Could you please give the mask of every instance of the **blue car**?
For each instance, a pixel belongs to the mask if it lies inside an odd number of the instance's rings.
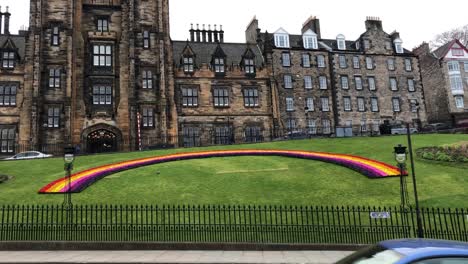
[[[403,239],[401,240],[392,240],[380,242],[372,246],[359,251],[341,260],[336,264],[405,264],[409,263],[414,264],[468,264],[468,243],[462,242],[442,240],[418,239]]]

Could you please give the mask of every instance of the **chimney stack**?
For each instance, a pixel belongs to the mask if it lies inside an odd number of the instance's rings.
[[[220,33],[219,31],[220,37],[220,43],[224,43],[224,32],[221,24],[220,27]]]
[[[3,13],[4,19],[4,31],[3,33],[8,35],[10,34],[9,29],[9,23],[11,14],[9,12],[9,8],[7,5],[6,10],[6,11],[7,12]]]
[[[191,23],[191,29],[189,30],[190,34],[190,41],[193,42],[194,42],[194,37],[195,39],[194,32],[195,32],[193,28],[193,23]]]
[[[366,31],[371,30],[371,29],[383,31],[382,21],[381,21],[379,17],[375,17],[369,16],[368,18],[367,16],[365,23]]]
[[[0,34],[2,34],[2,25],[3,17],[2,8],[0,5]]]
[[[224,43],[224,32],[221,24],[220,26],[220,30],[217,29],[217,25],[215,23],[214,27],[214,31],[211,27],[211,24],[208,24],[208,29],[206,29],[206,25],[202,23],[202,29],[200,29],[199,24],[196,24],[196,29],[193,28],[193,24],[191,24],[191,29],[189,30],[190,34],[190,41],[193,42],[205,42],[210,43],[217,42]]]
[[[196,35],[196,42],[200,42],[201,40],[200,32],[199,28],[199,24],[197,24]]]
[[[306,31],[310,29],[317,34],[317,38],[320,39],[321,39],[320,21],[319,20],[316,16],[310,16],[303,24],[302,31],[301,29],[302,34],[306,32]]]
[[[213,31],[211,29],[211,24],[208,24],[208,42],[211,43],[213,38]]]

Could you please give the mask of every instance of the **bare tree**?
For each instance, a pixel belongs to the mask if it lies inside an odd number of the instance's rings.
[[[447,31],[437,35],[434,39],[434,40],[430,42],[432,48],[437,48],[453,40],[454,39],[458,39],[463,45],[468,46],[468,23],[467,25]]]

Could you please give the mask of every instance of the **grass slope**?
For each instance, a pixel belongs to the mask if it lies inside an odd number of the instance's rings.
[[[255,204],[311,205],[399,205],[399,178],[371,180],[356,172],[335,165],[314,161],[277,157],[230,157],[183,161],[156,165],[123,172],[107,177],[81,193],[72,195],[74,203],[87,204]],[[252,145],[225,146],[197,149],[184,149],[77,157],[75,164],[75,172],[100,165],[137,158],[180,152],[215,149],[284,149],[331,152],[358,155],[393,164],[393,147],[397,144],[407,144],[405,136],[393,136],[391,137],[332,139],[318,139],[267,143]],[[0,162],[0,173],[14,176],[13,180],[0,184],[0,204],[60,204],[64,195],[40,195],[36,192],[46,184],[63,176],[63,160],[59,158],[44,160]],[[420,199],[423,206],[460,207],[468,207],[468,166],[464,164],[443,163],[416,159],[416,169]],[[467,135],[418,135],[413,138],[414,148],[456,143],[467,139]],[[412,195],[411,179],[408,178],[411,199]]]

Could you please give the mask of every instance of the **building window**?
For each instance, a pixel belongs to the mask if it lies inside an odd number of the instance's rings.
[[[143,48],[148,49],[146,48],[150,48],[150,32],[148,31],[143,31]]]
[[[321,102],[322,112],[328,112],[330,111],[329,102],[329,98],[327,97],[321,97]]]
[[[400,104],[400,99],[398,98],[392,98],[392,107],[394,112],[399,112],[401,111]]]
[[[282,54],[282,66],[286,67],[290,67],[291,66],[291,62],[290,53],[285,52],[283,53]]]
[[[186,73],[190,73],[194,72],[194,62],[193,57],[185,57],[183,58],[184,72]]]
[[[216,127],[215,130],[215,144],[220,145],[226,145],[234,143],[232,142],[233,140],[231,127],[225,126],[221,126],[223,127]]]
[[[310,68],[311,66],[310,59],[310,55],[308,54],[302,54],[302,66],[305,68]]]
[[[197,147],[201,146],[200,133],[200,128],[196,127],[183,127],[183,135],[184,147]]]
[[[143,80],[142,87],[144,89],[152,89],[153,87],[153,75],[152,71],[148,70],[143,70],[142,73],[142,82]]]
[[[337,46],[339,50],[345,50],[346,48],[345,40],[345,36],[344,36],[340,34],[340,35],[337,36]]]
[[[367,124],[366,120],[361,120],[361,127],[360,125],[361,132],[367,132]]]
[[[464,50],[462,49],[455,49],[455,48],[451,50],[452,56],[464,56]]]
[[[370,49],[370,40],[366,40],[368,39],[364,40],[364,49],[366,50]]]
[[[415,86],[414,79],[409,79],[407,80],[408,86],[408,91],[410,92],[414,92],[415,90]]]
[[[290,118],[288,119],[287,120],[287,124],[286,124],[288,131],[291,131],[296,129],[296,120],[291,118]]]
[[[308,133],[311,135],[316,135],[317,133],[317,127],[316,120],[312,119],[308,119],[307,121]]]
[[[6,51],[2,53],[2,67],[6,69],[13,69],[15,66],[15,52],[10,51]]]
[[[290,75],[284,75],[284,88],[289,89],[293,88],[292,81],[292,76]]]
[[[305,89],[311,89],[313,88],[312,81],[312,77],[310,76],[304,76],[304,85]]]
[[[314,99],[312,97],[308,97],[307,99],[306,97],[306,112],[311,112],[315,111],[314,103]]]
[[[52,46],[56,46],[60,45],[60,35],[59,28],[60,27],[56,26],[52,28],[51,43]]]
[[[93,104],[96,105],[111,105],[112,103],[112,87],[109,85],[94,85],[93,88]]]
[[[97,21],[97,31],[100,32],[108,32],[109,30],[109,22],[108,18],[98,18]]]
[[[359,97],[357,98],[358,110],[360,112],[364,112],[366,111],[365,106],[365,99],[363,97]]]
[[[347,68],[347,61],[345,55],[339,55],[339,67],[342,68]]]
[[[97,44],[93,45],[93,65],[97,67],[111,67],[112,65],[112,46],[110,45]]]
[[[294,99],[290,97],[287,97],[286,100],[286,111],[288,111],[289,112],[294,111]]]
[[[198,105],[198,89],[196,88],[182,88],[182,105],[185,107],[197,107]]]
[[[369,90],[371,91],[375,91],[376,89],[376,84],[375,77],[368,77]]]
[[[353,68],[356,69],[360,69],[360,60],[359,56],[354,56],[353,59]]]
[[[458,75],[452,75],[448,78],[450,78],[451,90],[454,91],[463,91],[463,84],[461,76],[457,74]]]
[[[15,140],[16,135],[15,128],[4,128],[0,127],[0,152],[3,153],[12,153],[14,152]]]
[[[387,50],[391,50],[392,49],[391,42],[389,41],[385,41],[385,49]]]
[[[263,142],[263,138],[261,128],[257,126],[249,126],[247,127],[246,127],[244,132],[245,134],[245,142],[252,143],[259,142]]]
[[[457,108],[459,109],[463,109],[464,107],[464,97],[460,95],[456,96],[455,97],[455,103]]]
[[[331,134],[331,124],[330,120],[322,120],[323,132],[323,134]]]
[[[217,107],[228,107],[229,105],[229,92],[227,88],[216,88],[213,90],[214,106]]]
[[[405,59],[405,70],[408,71],[412,71],[412,63],[411,59]]]
[[[394,40],[395,49],[396,53],[402,54],[404,51],[402,46],[402,42],[403,43],[401,39],[398,38]]]
[[[349,83],[348,76],[342,76],[340,77],[341,81],[341,85],[342,89],[349,89]]]
[[[390,84],[390,89],[393,91],[398,91],[397,80],[396,78],[392,77],[391,76],[389,80]]]
[[[415,113],[418,112],[419,106],[418,108],[419,104],[418,101],[415,99],[411,99],[410,102],[411,112]]]
[[[319,68],[323,68],[327,67],[325,65],[325,57],[322,55],[317,55],[317,67]]]
[[[373,112],[377,112],[379,111],[379,107],[378,98],[374,97],[372,97],[371,100],[371,111]]]
[[[48,108],[48,117],[47,115],[48,121],[48,128],[59,128],[60,124],[60,107],[53,106]]]
[[[325,90],[327,89],[327,80],[326,76],[321,76],[320,75],[319,80],[320,89]]]
[[[250,75],[255,74],[256,71],[254,59],[250,58],[245,58],[244,61],[244,67],[245,73]]]
[[[143,114],[142,117],[143,127],[147,128],[150,127],[154,127],[154,112],[153,108],[148,108],[146,107],[142,109]]]
[[[53,68],[49,70],[49,88],[60,88],[61,86],[61,70],[59,69],[53,69]]]
[[[393,70],[391,71],[395,70],[395,59],[391,58],[387,60],[387,66],[388,70]]]
[[[249,88],[243,90],[244,102],[244,106],[247,107],[258,107],[259,105],[259,97],[258,90],[255,88]]]
[[[362,90],[363,88],[362,77],[358,76],[355,76],[355,80],[356,90]]]
[[[277,47],[284,48],[288,48],[289,46],[289,38],[287,34],[275,34],[275,46]]]
[[[225,73],[225,59],[223,58],[214,58],[214,65],[215,73],[217,74],[221,74]]]
[[[304,48],[307,49],[316,49],[318,48],[317,37],[318,36],[304,36],[303,38],[304,44]]]
[[[16,106],[17,84],[0,83],[0,106]]]
[[[374,63],[372,58],[370,57],[366,57],[366,68],[370,70],[373,69],[374,69]]]
[[[460,66],[458,61],[450,61],[449,60],[448,65],[449,72],[459,72],[460,70]]]
[[[351,100],[351,98],[349,97],[343,97],[343,105],[344,111],[352,111]]]

